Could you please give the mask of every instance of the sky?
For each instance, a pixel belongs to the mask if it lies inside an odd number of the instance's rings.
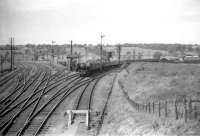
[[[59,44],[69,43],[72,39],[74,43],[89,44],[96,44],[100,43],[100,35],[106,35],[103,39],[104,44],[135,43],[169,43],[200,44],[200,0],[0,0],[0,44],[7,44],[9,41],[9,37],[15,37],[15,44],[23,44],[32,43],[36,44],[51,43],[52,40]]]

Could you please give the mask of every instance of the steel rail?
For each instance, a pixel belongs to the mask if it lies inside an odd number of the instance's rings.
[[[42,98],[43,94],[44,96],[45,90],[46,89],[51,77],[52,76],[49,76],[46,83],[45,82],[45,86],[44,86],[42,91],[34,106],[32,110],[31,111],[31,112],[28,116],[28,117],[25,122],[25,123],[20,129],[17,134],[19,136],[22,134],[28,125],[26,124],[30,123],[30,120],[29,122],[30,118],[36,110],[37,107],[39,103]]]
[[[3,112],[12,104],[24,93],[28,90],[28,88],[36,81],[34,80],[30,81],[29,79],[26,83],[25,79],[24,82],[23,88],[19,93],[18,95],[14,97],[14,99],[7,104],[0,112],[1,115],[2,113]],[[40,75],[39,74],[35,76],[36,80]],[[5,98],[8,99],[8,98],[9,97]]]
[[[42,75],[42,78],[39,80],[38,81],[35,88],[34,88],[33,92],[28,98],[22,105],[21,107],[14,116],[11,117],[7,123],[6,121],[6,125],[3,126],[5,126],[2,131],[2,134],[5,134],[12,125],[15,119],[22,113],[23,109],[23,107],[27,105],[27,104],[33,96],[34,93],[41,84],[42,79],[44,78],[46,74],[44,72]]]
[[[30,117],[31,120],[33,115],[34,116],[36,115],[34,114],[38,114],[38,112],[42,110],[46,106],[57,97],[66,91],[57,91],[59,92],[57,93],[48,100],[45,104],[41,106],[39,110]],[[40,98],[37,98],[35,99],[30,103],[25,106],[24,105],[20,107],[23,107],[21,108],[21,112],[30,107],[30,105],[31,105],[39,99]],[[4,124],[0,129],[4,128],[3,129],[1,132],[3,134],[7,133],[7,132],[9,128],[10,127],[6,127],[10,124],[7,125],[5,122]],[[61,90],[63,89],[74,81],[78,79],[80,77],[76,78],[69,83],[65,86],[60,89]],[[17,113],[18,115],[21,113]]]
[[[2,113],[1,112],[0,117],[3,117],[4,116],[13,110],[24,102],[27,98],[25,98],[25,99],[20,101],[16,104],[8,109]],[[58,82],[50,84],[48,86],[46,87],[50,89],[48,89],[45,93],[45,94],[51,91],[51,90],[64,83],[64,81],[62,82],[58,83],[60,82],[56,83]],[[77,75],[72,76],[74,75],[72,75],[65,79],[65,81],[66,81],[72,78],[77,77]],[[34,95],[38,94],[42,89],[38,89],[35,93]],[[55,85],[54,86],[50,88],[49,88],[51,85]]]
[[[68,96],[79,88],[84,85],[88,82],[90,82],[90,80],[94,80],[93,79],[89,79],[89,81],[87,81],[80,83],[82,84],[78,83],[80,85],[75,84],[71,87],[64,93],[62,97],[58,102],[55,106],[54,104],[54,106],[45,118],[41,124],[38,128],[35,134],[33,135],[36,136],[37,136],[40,132],[43,127],[52,114],[56,109]]]

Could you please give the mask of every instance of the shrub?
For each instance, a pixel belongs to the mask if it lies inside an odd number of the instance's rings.
[[[160,59],[160,58],[162,55],[162,53],[160,52],[155,52],[153,55],[153,59],[161,60]]]

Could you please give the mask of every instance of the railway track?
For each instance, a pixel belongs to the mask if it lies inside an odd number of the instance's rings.
[[[30,131],[30,128],[33,128],[35,119],[37,123],[37,118],[44,115],[48,118],[53,111],[51,109],[60,103],[61,103],[62,99],[70,89],[70,85],[72,89],[73,84],[78,84],[83,78],[79,77],[79,74],[73,74],[68,72],[64,72],[63,70],[59,71],[54,74],[50,75],[49,71],[43,72],[46,70],[36,67],[38,68],[34,67],[31,72],[28,72],[30,78],[26,79],[25,76],[19,75],[19,80],[18,84],[13,91],[0,101],[1,108],[0,113],[0,129],[2,135],[22,135],[28,133],[34,133],[36,130],[36,135],[40,132],[40,128],[37,132],[37,127],[35,127],[34,131]],[[24,81],[22,85],[20,81]],[[87,81],[82,80],[82,83]],[[46,122],[44,121],[42,124]],[[42,123],[40,122],[38,125]]]
[[[90,111],[91,109],[92,99],[95,88],[101,77],[100,78],[94,79],[89,82],[85,85],[83,89],[79,94],[77,97],[77,100],[74,107],[75,110],[88,110]],[[72,118],[73,118],[74,121],[77,116],[75,115],[74,115]]]
[[[18,72],[22,71],[24,67],[23,65],[20,65],[18,68],[11,72],[7,74],[0,78],[0,87],[1,87],[8,82],[13,79],[18,75]]]
[[[91,122],[88,127],[87,129],[84,124],[80,124],[76,133],[76,135],[86,135],[98,135],[102,125],[106,111],[106,110],[110,96],[112,92],[115,81],[117,76],[116,76],[118,71],[122,71],[120,69],[118,70],[119,69],[111,71],[105,73],[100,77],[92,80],[85,85],[84,88],[79,94],[76,99],[77,99],[75,104],[74,106],[74,110],[88,110],[90,115],[89,118],[89,122]],[[105,75],[112,74],[110,73],[115,73],[111,87],[108,92],[106,97],[106,101],[103,105],[103,108],[98,111],[93,111],[93,103],[95,100],[94,94],[96,89],[97,85],[100,81]],[[78,115],[74,114],[72,118],[73,122],[81,122],[85,121],[85,120],[82,115]],[[87,130],[88,128],[89,130],[89,131]],[[96,113],[97,112],[99,113]]]
[[[52,95],[48,101],[44,102],[41,97],[40,100],[41,101],[43,101],[41,104],[40,108],[38,109],[34,112],[31,113],[33,113],[32,116],[29,116],[26,122],[22,128],[17,133],[17,135],[27,135],[25,134],[38,135],[41,131],[43,134],[45,129],[42,129],[47,120],[49,119],[55,110],[59,105],[69,94],[72,90],[76,90],[77,87],[75,87],[78,83],[79,85],[79,86],[83,84],[88,81],[84,80],[82,82],[82,78],[78,77],[76,77],[69,82],[69,83],[59,90],[58,91],[57,93],[53,94]],[[69,85],[70,85],[72,86],[69,87]],[[65,87],[67,87],[68,85],[68,88]],[[10,131],[13,132],[15,131]],[[74,88],[76,89],[73,89]]]
[[[0,99],[1,97],[0,104],[1,104],[4,99],[6,99],[12,95],[14,95],[14,93],[18,93],[19,90],[26,84],[26,85],[33,80],[37,79],[37,76],[41,74],[41,71],[47,71],[47,72],[50,70],[43,68],[40,67],[42,66],[30,64],[29,63],[25,65],[20,64],[21,68],[21,70],[19,71],[17,71],[17,75],[10,74],[11,78],[12,76],[11,83],[5,80],[2,88],[1,86],[0,89],[3,91],[0,91],[0,96],[1,94]],[[11,86],[9,85],[13,85],[15,86],[11,88],[7,87],[8,86]],[[7,86],[5,84],[6,81],[7,85]],[[43,81],[44,82],[46,79]]]
[[[28,95],[29,95],[28,91],[27,91],[32,85],[36,83],[37,80],[35,79],[39,78],[40,74],[41,76],[41,71],[39,71],[39,72],[32,76],[28,78],[27,82],[25,77],[24,76],[24,80],[22,84],[20,85],[19,81],[18,84],[18,85],[10,94],[0,101],[0,105],[1,104],[5,105],[2,107],[4,107],[3,110],[9,106],[14,102],[18,100],[22,97],[25,97],[21,95],[25,94]],[[1,110],[0,112],[1,114]]]
[[[24,77],[25,78],[28,78],[29,74],[33,70],[31,66],[30,65],[26,65],[26,66],[22,64],[20,64],[18,68],[16,69],[18,70],[13,71],[7,75],[1,78],[0,83],[1,85],[0,86],[1,92],[0,90],[0,95],[3,96],[2,93],[6,94],[4,93],[6,92],[12,92],[19,87],[22,86],[23,82]],[[9,88],[13,86],[14,86],[13,88]],[[6,97],[6,95],[4,96]]]
[[[113,81],[111,85],[111,87],[108,93],[105,104],[103,107],[102,112],[100,112],[99,121],[96,125],[96,130],[94,135],[96,136],[100,134],[99,133],[103,123],[105,115],[106,115],[107,106],[111,95],[113,90],[114,84],[117,78],[117,74],[115,74]]]
[[[23,86],[25,82],[25,78],[27,79],[28,76],[30,71],[31,71],[31,68],[26,68],[24,69],[20,72],[18,72],[17,78],[15,78],[12,82],[11,80],[11,84],[7,84],[9,85],[7,86],[5,85],[3,89],[3,87],[0,88],[2,89],[0,93],[1,97],[0,98],[1,98],[0,102],[0,106],[3,106],[1,105],[5,103],[3,102],[7,102],[10,101],[9,98],[20,90]],[[10,88],[11,87],[7,87],[10,86],[11,86],[14,85],[14,87]],[[7,100],[9,101],[6,101]]]
[[[105,74],[95,75],[91,78],[86,78],[80,77],[79,73],[72,73],[61,70],[53,74],[45,67],[38,64],[33,67],[30,64],[29,70],[25,70],[18,75],[18,79],[17,84],[11,93],[10,93],[0,101],[0,107],[1,105],[0,114],[0,131],[2,135],[18,136],[25,135],[32,135],[34,136],[47,133],[48,129],[52,127],[55,124],[51,120],[57,115],[61,104],[71,95],[78,92],[77,89],[84,88],[79,96],[79,101],[76,106],[77,109],[91,109],[92,98],[95,87],[101,77],[105,76]],[[51,123],[47,123],[50,121]]]
[[[48,83],[45,88],[46,90],[45,94],[49,93],[51,91],[57,87],[58,87],[64,83],[62,82],[65,82],[71,78],[77,77],[77,75],[72,75],[68,76],[68,77],[58,81],[59,82],[53,83],[49,83],[50,79],[49,78]],[[19,106],[21,105],[19,104],[21,104],[27,99],[23,99],[21,100],[17,103],[9,108],[5,111],[4,112],[3,114],[0,114],[0,118],[1,117],[8,113],[12,111]],[[36,95],[42,91],[44,89],[42,88],[39,89],[33,94]]]
[[[45,104],[41,105],[39,109],[30,117],[29,118],[26,124],[21,128],[19,132],[17,132],[17,135],[24,135],[28,134],[32,135],[45,134],[48,129],[51,126],[45,126],[45,124],[52,116],[52,115],[56,113],[55,111],[64,100],[71,94],[75,92],[79,88],[90,82],[95,79],[85,79],[81,77],[76,77],[72,80],[64,87],[62,88],[66,88],[64,90],[60,89],[58,92],[60,93],[56,93],[53,95],[51,97]],[[68,86],[68,88],[65,87]],[[12,132],[14,132],[13,130]]]
[[[6,111],[9,111],[11,107],[21,99],[21,97],[25,97],[22,95],[25,94],[28,89],[29,88],[30,88],[32,84],[37,83],[35,82],[37,81],[31,80],[39,77],[41,73],[42,72],[34,73],[33,74],[33,75],[29,77],[28,77],[30,72],[32,71],[32,72],[37,71],[37,69],[36,69],[33,71],[32,67],[28,66],[30,65],[26,65],[26,67],[23,65],[19,65],[22,67],[17,70],[13,72],[10,73],[8,77],[13,77],[14,79],[13,75],[14,73],[14,76],[18,76],[17,80],[15,84],[16,84],[12,90],[8,91],[9,90],[5,90],[3,91],[7,93],[5,94],[4,92],[3,96],[1,92],[1,94],[0,107],[0,111],[1,117],[0,120],[1,127],[7,124],[4,124],[6,120],[9,116],[14,116],[14,112],[9,114],[10,113]],[[1,78],[2,81],[6,79],[7,77],[5,78]],[[24,79],[28,78],[28,80],[27,81]],[[28,96],[28,92],[26,95]],[[1,115],[5,115],[6,116],[3,116]],[[4,81],[5,82],[8,80]],[[16,108],[15,109],[16,111]]]

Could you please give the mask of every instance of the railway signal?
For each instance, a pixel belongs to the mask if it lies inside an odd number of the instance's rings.
[[[10,45],[11,57],[10,68],[11,72],[13,70],[14,60],[13,52],[14,42],[14,38],[12,36],[10,39]]]
[[[69,67],[71,72],[75,66],[75,62],[72,60],[77,59],[78,61],[79,56],[77,54],[73,54],[73,50],[72,41],[71,39],[70,46],[70,55],[67,56],[67,59],[69,59]]]
[[[100,36],[101,40],[100,51],[100,59],[101,67],[100,65],[101,69],[100,67],[101,71],[103,67],[102,64],[103,55],[102,57],[103,49],[102,40],[105,36],[106,35],[102,35]]]
[[[72,40],[71,39],[70,46],[70,53],[71,57],[70,60],[70,71],[72,71],[72,58],[73,60],[72,56],[73,52],[72,44]]]
[[[54,54],[53,45],[55,42],[56,41],[52,41],[51,48],[51,52],[52,60],[54,63]]]

